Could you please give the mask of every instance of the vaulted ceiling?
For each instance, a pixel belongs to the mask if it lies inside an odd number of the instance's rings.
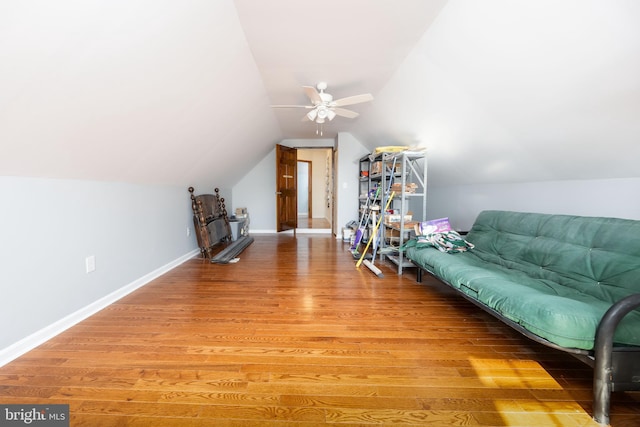
[[[10,175],[178,185],[207,182],[230,188],[282,139],[317,138],[315,125],[300,120],[306,109],[271,109],[270,104],[308,104],[301,86],[326,81],[334,98],[370,92],[375,100],[351,107],[361,115],[355,119],[337,118],[323,127],[323,137],[333,137],[338,132],[350,132],[370,149],[380,145],[420,145],[428,148],[430,182],[457,184],[638,177],[640,154],[640,7],[640,2],[625,0],[401,0],[326,0],[317,4],[295,0],[193,0],[171,1],[141,0],[3,0],[0,5],[0,175]]]

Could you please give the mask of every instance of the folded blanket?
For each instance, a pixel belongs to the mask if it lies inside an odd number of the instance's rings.
[[[443,232],[433,233],[424,235],[420,235],[415,239],[408,242],[405,247],[411,246],[420,247],[432,246],[445,253],[458,253],[473,249],[475,245],[465,240],[458,232],[451,230]]]

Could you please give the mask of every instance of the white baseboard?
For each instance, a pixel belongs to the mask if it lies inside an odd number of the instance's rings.
[[[302,234],[331,234],[331,229],[321,229],[315,228],[317,229],[305,228],[300,228],[296,229],[296,232]]]
[[[0,367],[1,367],[73,326],[148,283],[190,259],[200,254],[200,250],[196,249],[176,259],[141,277],[133,282],[107,295],[36,332],[5,348],[0,351]]]
[[[296,229],[296,233],[303,234],[330,234],[332,233],[331,229],[317,229],[301,228]],[[251,230],[249,235],[254,234],[293,234],[293,229],[287,230],[280,232],[275,231],[277,230]]]

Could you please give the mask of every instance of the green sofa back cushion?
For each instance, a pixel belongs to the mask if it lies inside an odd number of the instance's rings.
[[[479,258],[513,269],[519,270],[534,278],[553,282],[611,304],[632,293],[640,293],[640,221],[612,218],[590,217],[497,211],[482,211],[466,238],[475,245],[475,253]]]

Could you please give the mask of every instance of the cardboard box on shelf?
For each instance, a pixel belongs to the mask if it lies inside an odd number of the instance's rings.
[[[418,187],[416,183],[406,183],[405,188],[405,192],[408,193],[415,193]],[[393,192],[400,193],[402,190],[402,184],[400,183],[393,183],[391,188]]]
[[[388,165],[388,172],[391,172],[395,175],[400,175],[402,172],[402,165],[400,164],[396,164],[394,169],[393,164],[393,163],[389,164]],[[393,171],[391,170],[393,167]]]
[[[398,230],[387,228],[385,230],[385,238],[387,239],[391,239],[393,238],[398,239],[400,235],[400,231]]]
[[[418,222],[410,221],[406,221],[404,224],[404,232],[414,232],[415,230],[415,226],[420,223]],[[395,223],[391,223],[385,224],[388,226],[393,227],[395,228],[385,228],[385,230],[390,231],[392,230],[398,233],[399,233],[400,224],[401,223],[397,222]]]
[[[415,231],[415,226],[420,223],[416,221],[405,221],[404,225],[404,229],[407,231]]]
[[[405,224],[412,221],[412,213],[410,210],[409,212],[403,216],[400,214],[387,214],[384,216],[384,220],[386,224],[390,224],[399,223],[404,217],[404,220]]]
[[[402,170],[402,164],[396,164],[394,168],[393,162],[385,162],[384,172],[388,175],[392,173],[396,175],[401,174]],[[376,161],[371,164],[370,169],[370,175],[379,175],[383,173],[383,161]]]
[[[371,175],[381,174],[382,172],[382,162],[380,161],[376,161],[371,164],[371,168],[370,169]]]

